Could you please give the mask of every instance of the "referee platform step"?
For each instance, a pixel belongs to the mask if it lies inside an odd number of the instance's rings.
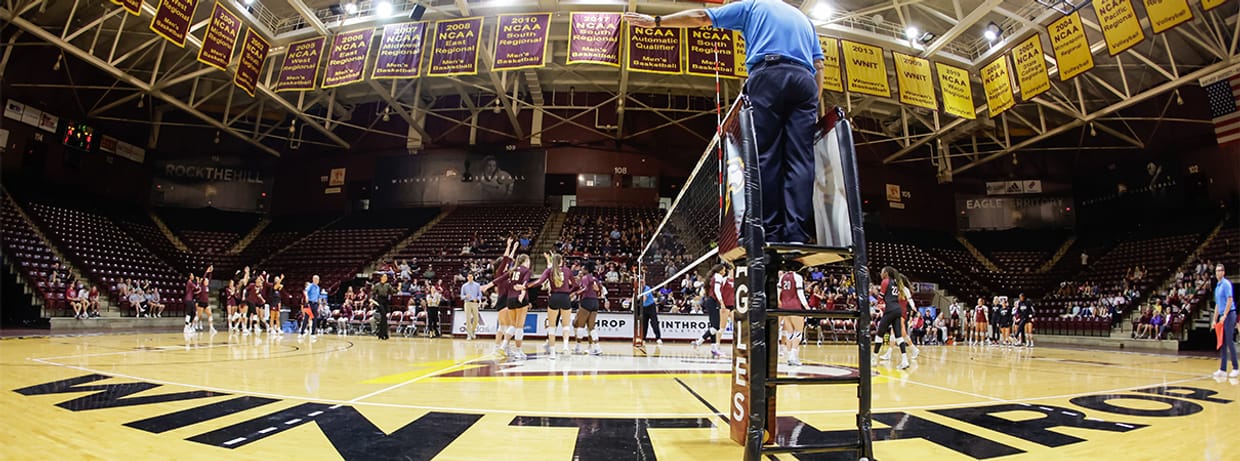
[[[792,261],[805,266],[814,266],[828,264],[847,260],[852,258],[852,249],[800,243],[776,243],[772,242],[765,245],[767,254],[772,254],[779,257],[778,261],[785,263]]]

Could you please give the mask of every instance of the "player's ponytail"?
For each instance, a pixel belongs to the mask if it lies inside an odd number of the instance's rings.
[[[552,283],[554,288],[560,288],[564,283],[564,278],[562,266],[563,260],[561,255],[556,254],[551,256]]]

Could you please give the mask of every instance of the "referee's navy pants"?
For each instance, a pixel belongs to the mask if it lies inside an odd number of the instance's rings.
[[[763,193],[762,198],[764,231],[768,242],[808,242],[813,224],[811,219],[814,170],[813,146],[820,91],[814,73],[799,63],[783,58],[770,56],[753,68],[744,88],[753,108],[753,121]]]

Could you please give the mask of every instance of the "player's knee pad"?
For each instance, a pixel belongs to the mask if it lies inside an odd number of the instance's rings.
[[[522,340],[524,335],[524,333],[523,329],[520,329],[515,331],[514,338],[517,340]]]
[[[718,329],[713,327],[712,327],[710,328],[709,329],[709,333],[712,335],[718,333]]]
[[[898,337],[896,340],[897,344],[903,345],[906,342],[904,337]]]
[[[515,335],[516,329],[516,328],[512,326],[508,326],[504,331],[506,336],[510,336]]]
[[[884,338],[880,336],[880,337],[875,338],[874,341],[875,344],[881,344],[884,342]]]
[[[590,333],[590,337],[592,342],[598,342],[599,338],[597,331],[591,331]]]
[[[585,338],[586,336],[586,329],[583,327],[576,329],[576,337],[579,338]]]

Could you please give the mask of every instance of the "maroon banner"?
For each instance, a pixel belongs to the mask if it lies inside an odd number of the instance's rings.
[[[566,64],[601,64],[620,67],[621,13],[612,13],[572,12],[570,18],[569,50]]]
[[[477,73],[477,63],[483,20],[480,16],[460,19],[437,21],[434,40],[427,76],[473,75]]]
[[[142,0],[109,0],[115,4],[120,5],[128,12],[133,15],[140,15],[142,3]]]
[[[686,34],[685,58],[687,74],[712,77],[717,74],[721,77],[736,78],[735,34],[729,30],[707,27],[703,28],[687,29]]]
[[[306,91],[313,90],[318,80],[318,72],[321,53],[326,37],[317,37],[288,45],[276,84],[276,91]]]
[[[332,49],[328,57],[321,87],[326,88],[337,87],[361,81],[364,77],[364,71],[369,55],[369,48],[372,41],[374,29],[365,29],[356,31],[337,34],[333,40]]]
[[[646,28],[629,26],[627,30],[628,34],[626,68],[631,71],[666,74],[680,74],[684,72],[681,61],[681,50],[683,42],[680,28]]]
[[[247,33],[243,42],[236,73],[234,77],[234,83],[253,98],[256,86],[262,68],[269,51],[269,43],[259,34],[252,29],[247,29]]]
[[[236,41],[240,31],[241,23],[238,16],[227,10],[222,3],[216,3],[206,33],[203,38],[202,45],[197,56],[198,61],[225,71],[230,63]]]
[[[414,78],[420,76],[420,65],[424,47],[428,22],[424,21],[389,25],[385,26],[377,54],[376,61],[371,77],[372,79],[395,78]]]
[[[533,14],[511,14],[499,16],[493,70],[509,70],[544,67],[551,13],[535,13]]]
[[[184,47],[186,38],[188,34],[198,0],[160,0],[157,10],[149,27],[155,33],[180,47]]]

